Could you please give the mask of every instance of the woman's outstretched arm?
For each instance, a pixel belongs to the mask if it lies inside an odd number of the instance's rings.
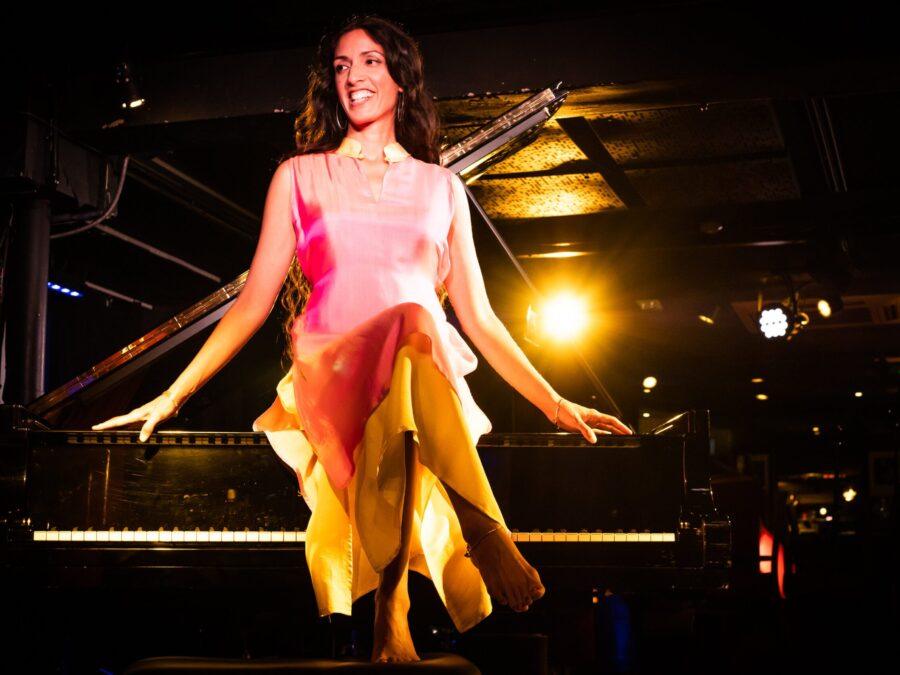
[[[263,324],[273,308],[296,250],[296,236],[291,221],[290,202],[291,176],[289,160],[279,165],[272,177],[266,198],[259,239],[244,287],[238,297],[216,326],[193,359],[164,394],[126,414],[114,417],[92,427],[97,430],[120,426],[142,420],[146,422],[141,430],[140,439],[145,440],[159,422],[175,414],[181,405],[236,355]]]
[[[454,174],[452,181],[455,208],[450,230],[449,244],[451,264],[449,273],[444,283],[452,304],[464,331],[493,368],[515,389],[545,414],[552,423],[555,418],[560,427],[579,432],[592,442],[596,440],[595,427],[607,432],[623,434],[631,433],[630,429],[614,417],[563,399],[533,366],[492,309],[486,291],[473,240],[470,214],[466,192],[460,178]]]

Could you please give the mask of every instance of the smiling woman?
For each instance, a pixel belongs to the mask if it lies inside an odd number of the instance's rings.
[[[596,440],[594,426],[621,434],[629,431],[617,419],[562,399],[534,368],[490,307],[475,249],[465,188],[458,177],[440,165],[437,110],[424,85],[423,66],[416,42],[397,25],[376,17],[355,17],[320,42],[303,110],[296,122],[297,153],[283,161],[272,176],[257,246],[243,291],[189,365],[165,394],[124,416],[95,425],[96,430],[143,419],[142,440],[226,363],[265,321],[282,287],[291,368],[277,384],[273,404],[254,421],[253,430],[265,432],[274,451],[296,474],[300,491],[312,511],[306,535],[306,555],[320,614],[351,613],[353,601],[375,589],[374,661],[418,661],[408,623],[408,572],[412,569],[430,578],[459,632],[470,629],[492,612],[491,598],[522,612],[545,593],[538,572],[521,556],[507,529],[475,448],[479,438],[493,427],[474,400],[464,377],[477,367],[477,357],[447,317],[436,289],[445,288],[463,329],[500,375],[558,426]]]
[[[288,308],[292,368],[278,384],[276,401],[253,425],[266,432],[275,451],[296,472],[301,490],[314,514],[307,532],[307,557],[321,614],[350,613],[353,601],[373,589],[377,590],[373,661],[417,660],[406,617],[410,601],[406,589],[409,569],[431,578],[458,630],[467,631],[491,612],[491,595],[521,611],[544,592],[538,575],[513,545],[474,447],[492,425],[472,398],[465,379],[478,360],[446,317],[437,289],[451,280],[451,240],[465,247],[459,258],[457,313],[475,330],[477,318],[491,313],[475,257],[464,194],[459,179],[439,165],[437,115],[424,86],[421,57],[413,40],[394,25],[371,17],[349,21],[336,35],[324,39],[310,80],[307,104],[297,123],[298,156],[290,158],[293,225],[297,238],[297,274],[312,283],[312,292]],[[427,410],[412,403],[417,400],[432,401]],[[467,542],[479,549],[467,557]],[[547,393],[548,405],[560,397]]]

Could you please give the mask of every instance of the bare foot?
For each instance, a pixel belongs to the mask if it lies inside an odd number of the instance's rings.
[[[409,598],[401,593],[390,596],[381,597],[380,590],[376,590],[373,650],[371,662],[379,662],[400,663],[420,660],[414,646],[407,618],[409,607]]]
[[[480,540],[471,552],[471,559],[479,570],[490,594],[502,604],[507,604],[513,609],[520,612],[528,609],[530,604],[544,595],[545,589],[536,570],[521,555],[507,530],[502,527]]]

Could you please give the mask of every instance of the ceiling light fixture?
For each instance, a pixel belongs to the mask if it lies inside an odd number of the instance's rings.
[[[134,109],[143,106],[146,101],[139,92],[132,73],[130,63],[123,61],[116,64],[116,76],[115,80],[120,90],[119,94],[120,98],[121,107],[127,109]]]
[[[710,312],[703,312],[698,315],[698,319],[702,322],[708,325],[715,325],[717,317],[721,308],[717,304]]]
[[[804,327],[809,323],[809,316],[805,313],[798,310],[798,295],[794,288],[793,283],[789,275],[784,275],[784,280],[789,292],[787,300],[783,302],[771,302],[764,305],[762,289],[758,295],[758,323],[761,333],[768,339],[781,339],[790,340]]]

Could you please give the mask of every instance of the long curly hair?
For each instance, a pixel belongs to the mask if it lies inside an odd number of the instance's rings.
[[[309,71],[307,89],[300,112],[294,122],[296,151],[287,157],[336,150],[344,138],[348,120],[339,100],[335,85],[333,60],[337,43],[342,35],[355,29],[363,29],[384,51],[388,71],[395,82],[403,88],[403,117],[399,120],[395,111],[395,138],[413,157],[428,163],[440,164],[440,121],[435,104],[425,85],[423,60],[417,43],[400,25],[373,14],[354,14],[336,29],[325,33],[319,41],[316,57]],[[295,256],[291,264],[280,300],[286,315],[282,324],[286,345],[283,357],[290,361],[294,358],[291,331],[294,322],[304,309],[311,289]],[[447,299],[446,288],[442,285],[436,291],[443,307]]]

